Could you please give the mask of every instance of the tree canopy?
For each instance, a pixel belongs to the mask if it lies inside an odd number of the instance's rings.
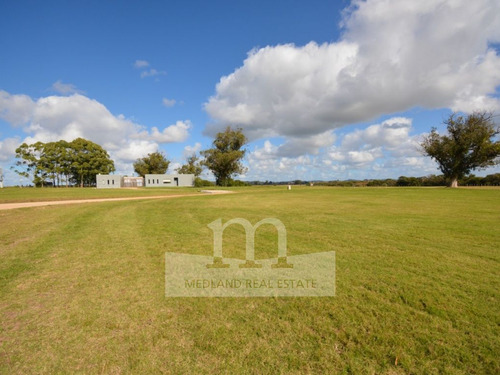
[[[200,152],[206,159],[201,163],[212,171],[216,179],[216,184],[220,186],[227,186],[231,180],[231,177],[236,174],[240,174],[246,171],[241,162],[246,152],[242,147],[247,143],[247,138],[243,133],[241,128],[234,130],[227,126],[226,131],[217,133],[213,143],[213,148]]]
[[[187,158],[187,162],[179,168],[176,171],[180,174],[194,174],[196,178],[197,177],[201,174],[203,169],[199,162],[199,157],[195,156],[197,155],[192,155]]]
[[[468,175],[472,171],[478,169],[484,169],[499,163],[500,149],[500,141],[495,141],[495,137],[500,134],[500,130],[493,121],[493,114],[485,112],[475,112],[466,116],[462,116],[455,113],[451,115],[444,122],[447,126],[448,135],[440,135],[436,128],[432,128],[431,133],[424,138],[421,144],[422,150],[425,155],[429,156],[437,162],[440,170],[448,181],[449,186],[454,187],[458,186],[458,179]]]
[[[17,160],[13,169],[21,176],[31,179],[35,186],[43,186],[49,184],[53,186],[60,186],[64,178],[67,187],[70,182],[84,186],[94,186],[96,181],[95,175],[100,173],[107,174],[115,170],[114,163],[110,158],[107,152],[99,145],[83,138],[78,138],[70,142],[62,140],[55,142],[37,142],[33,144],[22,143],[16,150],[16,156]]]
[[[151,153],[144,157],[136,160],[133,165],[134,166],[134,170],[139,176],[143,177],[147,174],[165,174],[169,166],[170,162],[162,152],[158,152]]]
[[[96,175],[100,173],[105,174],[115,171],[114,165],[113,161],[109,159],[108,153],[99,145],[83,138],[78,138],[71,142],[71,147],[70,149],[72,162],[71,167],[72,173],[75,179],[79,182],[81,187],[95,184],[96,180]]]

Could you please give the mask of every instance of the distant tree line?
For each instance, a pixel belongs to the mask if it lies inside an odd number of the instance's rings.
[[[62,140],[55,142],[38,142],[31,144],[23,143],[16,150],[17,161],[12,169],[21,176],[31,179],[34,185],[38,187],[51,186],[63,186],[78,185],[82,187],[87,186],[95,186],[97,174],[108,174],[115,171],[114,162],[110,158],[107,152],[99,145],[83,138],[78,138],[70,142]]]
[[[301,180],[287,181],[281,181],[275,182],[266,180],[265,182],[259,181],[252,181],[247,184],[254,185],[308,185],[312,184],[316,186],[354,187],[385,187],[438,186],[449,186],[449,180],[443,175],[430,175],[422,177],[411,177],[401,176],[397,179],[374,179],[356,180],[352,179],[348,180],[332,181],[305,181]],[[488,175],[484,177],[478,177],[474,175],[470,175],[459,180],[460,185],[465,186],[500,186],[500,173]]]

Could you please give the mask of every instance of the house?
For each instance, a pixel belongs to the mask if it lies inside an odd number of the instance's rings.
[[[194,186],[194,174],[146,174],[144,180],[146,187],[190,187]]]
[[[145,178],[139,177],[131,177],[119,175],[104,175],[98,174],[96,177],[96,188],[115,188],[138,187],[190,187],[194,186],[194,174],[146,174]]]
[[[99,174],[97,175],[96,176],[96,187],[99,188],[119,188],[123,187],[123,176],[119,175],[103,175]]]

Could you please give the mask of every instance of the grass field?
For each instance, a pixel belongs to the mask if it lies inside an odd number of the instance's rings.
[[[262,187],[237,189],[232,195],[187,197],[174,200],[148,200],[47,207],[0,211],[0,373],[9,374],[163,374],[350,374],[500,374],[500,189],[390,188],[306,188]],[[336,297],[244,298],[166,298],[164,294],[164,252],[212,255],[214,238],[207,224],[216,219],[244,218],[253,223],[272,216],[286,224],[289,253],[294,255],[336,250]],[[275,256],[277,244],[274,229],[264,226],[256,233],[256,257],[260,258]],[[224,232],[224,250],[229,256],[244,258],[244,231],[233,225]],[[42,199],[25,195],[36,190],[26,189],[16,198],[14,192],[2,201]],[[102,193],[96,190],[84,194]]]

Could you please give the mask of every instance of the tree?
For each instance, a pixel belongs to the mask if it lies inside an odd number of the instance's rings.
[[[96,174],[108,174],[115,171],[114,162],[110,159],[108,154],[101,146],[83,138],[78,138],[69,143],[71,155],[71,172],[73,181],[81,185],[79,187],[88,186],[93,186],[96,182]]]
[[[247,142],[247,138],[243,133],[241,128],[234,130],[227,126],[226,131],[217,133],[215,140],[213,142],[213,148],[200,152],[206,159],[201,163],[212,171],[216,179],[216,184],[220,186],[227,186],[233,175],[244,173],[246,170],[241,163],[246,151],[242,148]]]
[[[31,178],[35,186],[43,186],[47,183],[47,179],[52,180],[52,186],[59,186],[61,181],[61,176],[66,176],[66,185],[67,187],[70,179],[82,186],[95,185],[95,175],[99,173],[109,173],[115,170],[113,161],[109,157],[108,153],[100,146],[88,140],[79,137],[71,142],[62,141],[45,143],[39,142],[29,145],[25,143],[21,144],[16,150],[16,156],[19,160],[15,164],[15,172],[24,177]]]
[[[14,171],[21,176],[27,178],[31,178],[35,186],[43,186],[46,176],[41,164],[41,160],[43,152],[43,142],[37,142],[33,144],[22,143],[15,151],[16,153],[15,157],[20,159],[16,161]]]
[[[437,162],[441,171],[447,180],[450,187],[458,187],[458,180],[467,175],[472,171],[478,169],[484,169],[499,163],[500,147],[500,141],[493,141],[494,137],[500,133],[500,129],[493,123],[493,114],[485,112],[475,112],[465,117],[455,114],[450,115],[448,119],[443,122],[447,125],[448,135],[439,135],[436,128],[432,128],[431,133],[424,138],[421,144],[423,154],[429,156]]]
[[[70,173],[70,168],[72,161],[69,143],[61,139],[60,141],[56,142],[41,143],[40,152],[40,167],[47,176],[47,177],[51,179],[54,187],[60,186],[61,180],[61,176],[66,176],[66,186],[68,186],[68,176]]]
[[[148,154],[146,157],[137,159],[133,164],[135,172],[140,176],[144,178],[146,174],[165,174],[169,166],[170,162],[161,151]]]
[[[199,162],[199,158],[195,155],[191,156],[187,158],[187,163],[183,165],[179,168],[176,171],[180,174],[194,174],[195,177],[199,177],[202,171],[202,168]]]

